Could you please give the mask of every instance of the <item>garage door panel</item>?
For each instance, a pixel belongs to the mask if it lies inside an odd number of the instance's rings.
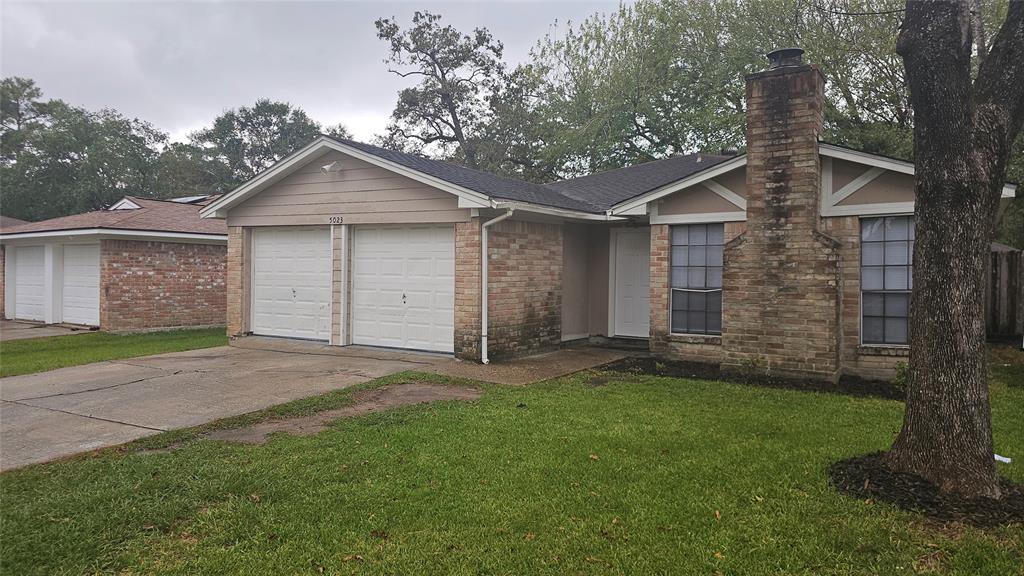
[[[15,284],[15,319],[44,321],[45,317],[44,299],[45,277],[45,250],[43,246],[19,246],[14,248]]]
[[[332,252],[329,228],[258,228],[253,231],[253,245],[252,330],[255,334],[322,340],[330,340],[330,311],[332,268]]]
[[[63,246],[62,301],[62,322],[89,325],[99,325],[100,247],[97,243],[91,245],[67,245]]]
[[[358,227],[354,230],[353,289],[353,343],[448,352],[454,351],[454,226]]]

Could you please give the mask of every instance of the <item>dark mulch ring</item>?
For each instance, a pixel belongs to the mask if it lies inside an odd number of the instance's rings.
[[[980,527],[993,527],[1016,523],[1024,523],[1024,487],[1013,483],[1005,478],[1000,478],[1002,498],[995,500],[987,498],[969,499],[954,495],[943,494],[932,484],[916,475],[894,472],[882,463],[883,453],[877,452],[837,462],[829,468],[829,475],[834,485],[840,492],[859,499],[869,499],[890,503],[903,509],[918,512],[939,521],[957,521]]]
[[[648,357],[628,357],[599,367],[603,371],[619,372],[640,375],[720,380],[767,387],[842,394],[863,397],[877,397],[886,399],[903,400],[905,395],[902,389],[890,382],[875,380],[868,380],[845,375],[836,383],[822,380],[775,377],[752,373],[748,374],[724,372],[715,364],[682,361],[664,360]]]

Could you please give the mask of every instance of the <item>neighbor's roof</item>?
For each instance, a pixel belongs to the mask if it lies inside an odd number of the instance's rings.
[[[576,211],[593,212],[593,206],[587,202],[567,196],[547,186],[507,177],[500,176],[452,163],[424,158],[416,155],[395,151],[348,139],[330,138],[335,141],[366,153],[485,195],[495,199],[529,203]]]
[[[16,226],[22,225],[27,223],[27,221],[7,216],[0,215],[0,229],[7,229]]]
[[[617,204],[672,183],[696,173],[736,157],[735,155],[714,155],[698,153],[685,155],[674,156],[641,164],[597,173],[576,178],[552,182],[545,186],[560,193],[588,204],[592,210],[604,211]]]
[[[97,229],[120,230],[215,235],[227,235],[227,224],[222,220],[200,219],[199,212],[204,206],[200,204],[185,204],[178,202],[148,199],[128,196],[140,209],[100,210],[19,225],[3,229],[3,236],[7,237],[26,233]]]

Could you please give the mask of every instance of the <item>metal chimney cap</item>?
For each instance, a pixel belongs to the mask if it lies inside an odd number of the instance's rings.
[[[769,61],[769,70],[784,67],[799,66],[803,64],[803,55],[805,51],[801,48],[797,47],[787,47],[773,50],[766,55]]]

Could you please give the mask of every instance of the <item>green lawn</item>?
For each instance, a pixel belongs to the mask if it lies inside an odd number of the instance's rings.
[[[1010,575],[1023,573],[1024,526],[982,531],[961,526],[938,526],[915,514],[839,495],[829,486],[824,469],[838,458],[886,448],[899,426],[902,406],[899,402],[750,387],[717,382],[645,377],[590,387],[587,373],[523,388],[483,385],[486,394],[477,402],[408,407],[339,422],[327,431],[311,437],[277,436],[264,446],[246,446],[199,439],[196,431],[169,433],[127,447],[0,475],[0,573],[11,574],[117,573],[234,574],[916,574]],[[992,392],[996,448],[1016,460],[1002,472],[1024,483],[1024,360],[1020,352],[1002,351],[994,361]],[[271,409],[270,414],[302,413],[347,403],[352,389]],[[400,374],[367,385],[416,379],[452,382],[436,376]],[[184,446],[170,451],[151,450],[175,442]]]
[[[115,334],[103,332],[18,340],[0,343],[0,377],[19,375],[102,361],[225,345],[227,341],[226,333],[223,328],[189,329],[129,334]]]

